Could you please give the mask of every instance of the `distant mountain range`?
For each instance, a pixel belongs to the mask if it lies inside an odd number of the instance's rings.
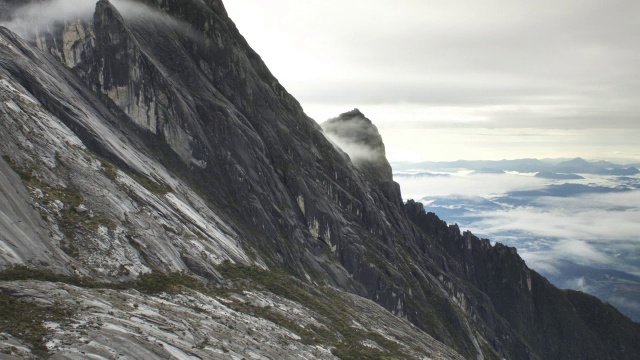
[[[550,160],[529,159],[503,160],[494,161],[488,160],[471,161],[467,160],[462,160],[447,162],[421,162],[417,163],[403,162],[396,162],[392,163],[393,171],[406,171],[414,169],[433,170],[431,171],[463,169],[473,170],[478,173],[500,173],[506,171],[512,171],[532,173],[542,173],[546,175],[541,177],[560,179],[568,179],[563,175],[570,174],[592,174],[622,176],[632,176],[640,173],[640,164],[629,164],[625,165],[613,163],[608,161],[588,161],[579,157],[574,159],[557,162]]]

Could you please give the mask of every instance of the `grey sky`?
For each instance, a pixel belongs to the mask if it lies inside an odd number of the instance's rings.
[[[597,1],[518,1],[340,0],[275,1],[229,0],[224,3],[240,30],[288,90],[299,99],[307,112],[320,121],[357,106],[380,127],[388,147],[401,146],[405,142],[437,141],[433,133],[445,128],[528,129],[528,135],[540,136],[545,133],[534,130],[553,129],[569,131],[582,142],[556,156],[627,157],[634,160],[640,157],[640,45],[640,1]],[[507,153],[494,153],[486,146],[471,152],[459,152],[459,157],[482,156],[491,158],[534,156],[536,147],[523,140],[522,146]],[[590,129],[607,129],[616,133],[609,142],[596,139],[606,147],[596,148],[590,145],[595,139]],[[418,146],[390,150],[391,157],[401,158],[400,153],[417,152],[416,158],[436,160]],[[455,158],[452,148],[448,153]]]

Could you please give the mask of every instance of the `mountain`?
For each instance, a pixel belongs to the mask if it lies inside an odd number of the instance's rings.
[[[610,269],[601,269],[579,265],[567,260],[553,262],[552,265],[554,270],[549,272],[546,276],[552,281],[560,287],[583,291],[593,295],[610,303],[623,310],[635,321],[640,321],[640,277],[623,272]]]
[[[603,169],[603,168],[593,163],[591,163],[581,158],[576,158],[571,160],[565,161],[554,165],[554,171],[564,173],[594,173],[599,171]]]
[[[320,126],[305,114],[297,101],[282,87],[236,29],[219,0],[164,0],[114,1],[100,0],[88,14],[78,13],[38,28],[34,38],[21,38],[10,30],[0,27],[0,188],[3,199],[0,217],[0,349],[13,357],[244,358],[320,358],[635,359],[640,353],[640,326],[590,295],[559,290],[526,266],[514,249],[479,239],[443,222],[414,201],[403,204],[399,186],[393,181],[381,138],[373,124],[359,111],[348,112]],[[363,158],[347,146],[372,150]],[[5,8],[13,9],[17,2],[0,1]]]
[[[395,171],[401,171],[417,169],[434,170],[445,170],[464,169],[482,171],[490,170],[491,171],[507,171],[530,172],[549,171],[553,166],[536,159],[518,159],[516,160],[497,160],[499,161],[484,160],[472,161],[462,160],[447,162],[422,162],[416,163],[400,162],[392,164]]]
[[[406,171],[420,169],[420,170],[443,171],[459,170],[460,169],[473,170],[477,173],[501,173],[507,171],[513,171],[529,173],[541,173],[547,176],[552,176],[549,174],[573,174],[577,173],[622,176],[632,176],[640,173],[636,166],[632,165],[622,165],[613,163],[606,161],[588,161],[581,158],[573,158],[575,159],[557,161],[530,159],[504,160],[495,161],[487,160],[470,161],[464,160],[445,162],[421,162],[417,163],[403,162],[397,162],[392,164],[394,171]],[[567,178],[550,178],[562,180]]]
[[[391,183],[393,180],[392,168],[386,158],[386,153],[382,138],[378,131],[377,127],[357,109],[342,114],[321,124],[324,134],[336,145],[338,151],[344,150],[349,156],[354,165],[365,175],[367,179],[382,182]]]
[[[452,175],[448,174],[437,173],[421,172],[408,172],[406,173],[394,173],[393,176],[397,178],[397,177],[404,178],[423,178],[438,177],[442,178],[443,177],[449,177]]]
[[[574,174],[562,174],[550,172],[538,172],[535,176],[535,177],[548,179],[561,180],[574,180],[585,179],[582,176]]]
[[[607,174],[611,175],[620,176],[631,176],[635,175],[640,174],[640,170],[637,169],[639,168],[633,167],[630,167],[626,168],[622,168],[612,169],[607,172]]]
[[[638,169],[632,166],[626,168],[623,166],[605,161],[589,162],[581,158],[576,158],[571,160],[559,163],[554,166],[554,171],[562,173],[583,173],[596,174],[620,176],[631,176],[640,173]]]

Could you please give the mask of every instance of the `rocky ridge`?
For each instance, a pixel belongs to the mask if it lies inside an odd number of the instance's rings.
[[[382,142],[373,125],[357,110],[324,124],[325,134],[276,80],[238,32],[219,1],[146,0],[127,2],[130,12],[119,12],[122,2],[100,0],[91,16],[69,19],[41,30],[28,43],[5,28],[0,31],[0,112],[1,191],[12,205],[2,207],[0,247],[13,250],[2,253],[0,264],[5,270],[16,264],[64,275],[67,283],[90,277],[96,284],[73,288],[43,276],[5,277],[0,289],[9,302],[21,297],[29,305],[60,291],[115,308],[111,287],[132,282],[146,274],[170,274],[182,271],[197,277],[206,288],[180,282],[158,294],[132,286],[121,294],[164,318],[144,317],[142,335],[150,333],[149,324],[178,322],[182,318],[198,318],[193,311],[212,317],[228,312],[223,305],[261,291],[272,309],[285,306],[284,318],[246,306],[240,310],[255,314],[240,330],[285,327],[270,338],[274,345],[257,356],[276,357],[285,337],[292,338],[291,357],[349,357],[342,346],[346,335],[360,328],[354,351],[361,355],[450,358],[568,359],[573,358],[634,358],[638,353],[638,326],[587,295],[559,291],[527,267],[514,250],[443,225],[433,214],[421,213],[419,204],[402,204],[399,187],[390,180]],[[161,356],[225,357],[215,326],[175,325],[177,332],[192,332],[184,337],[156,333],[146,340],[132,333],[132,324],[121,321],[137,310],[125,305],[98,323],[89,337],[73,337],[73,324],[93,314],[81,309],[45,333],[45,352],[63,358],[75,358],[81,342],[89,341],[86,351],[107,352],[117,348],[134,358],[146,350]],[[348,157],[326,138],[336,131],[331,124],[355,122],[354,131],[342,134],[350,144],[363,141],[376,151],[373,164]],[[286,317],[342,303],[355,314],[352,324],[311,315],[319,324],[305,322],[308,316]],[[239,357],[255,353],[255,342],[226,333]],[[40,354],[35,346],[11,333],[2,340],[24,353]],[[229,264],[242,269],[270,269],[258,277],[230,279]],[[335,290],[339,295],[316,302],[308,295]],[[278,277],[297,292],[282,292],[282,284],[270,278],[283,271]],[[603,325],[620,330],[621,337],[599,332]],[[183,308],[185,295],[201,310]],[[165,312],[167,301],[180,310],[174,315]],[[70,312],[62,296],[58,308]],[[205,338],[213,342],[198,350]]]

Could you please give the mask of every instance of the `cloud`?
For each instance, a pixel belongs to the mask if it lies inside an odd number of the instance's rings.
[[[580,264],[592,266],[604,266],[636,274],[640,272],[640,190],[625,191],[618,193],[592,193],[569,197],[555,197],[545,196],[533,198],[521,205],[503,205],[499,207],[481,206],[469,200],[468,196],[478,196],[500,202],[505,198],[499,195],[514,191],[539,189],[556,181],[514,174],[468,174],[460,172],[444,178],[432,177],[397,177],[404,197],[415,199],[445,197],[432,202],[433,211],[438,215],[438,206],[443,206],[442,213],[445,221],[458,223],[462,228],[470,230],[478,236],[517,247],[524,260],[533,268],[549,274],[558,273],[553,262],[558,259],[567,259]],[[618,187],[622,180],[612,176],[588,175],[586,179],[572,182],[595,186]],[[640,176],[635,176],[628,181],[640,181]],[[452,204],[458,206],[460,210],[451,211]]]
[[[640,273],[640,200],[640,191],[636,190],[622,193],[596,194],[589,194],[568,198],[543,197],[534,202],[533,206],[524,206],[470,214],[469,221],[462,225],[480,236],[507,243],[519,248],[523,257],[531,267],[553,273],[553,259],[568,259],[580,264],[589,265],[599,264],[636,274]]]
[[[578,278],[574,278],[566,280],[564,286],[568,288],[573,289],[579,290],[585,292],[586,290],[586,281],[584,277],[576,277]]]
[[[336,118],[331,121],[324,122],[322,125],[323,133],[333,144],[348,154],[354,163],[369,161],[367,162],[386,161],[384,145],[380,137],[377,127],[361,114],[350,117],[340,118]]]
[[[610,264],[614,262],[611,258],[599,251],[593,246],[584,241],[576,240],[560,240],[553,248],[553,252],[558,256],[576,259],[575,258],[581,259],[581,262],[605,264]],[[582,283],[584,286],[584,279],[582,279]]]
[[[380,160],[381,154],[378,149],[374,149],[364,144],[359,144],[351,142],[344,138],[336,136],[332,136],[331,134],[325,134],[328,139],[336,146],[341,150],[348,154],[350,159],[354,164],[359,162],[368,161],[370,162]]]
[[[467,1],[403,0],[392,2],[381,0],[336,0],[301,2],[278,0],[267,2],[255,0],[235,0],[225,4],[233,20],[284,86],[294,94],[312,117],[323,121],[342,109],[358,106],[377,124],[386,123],[396,131],[381,131],[386,143],[412,142],[448,127],[471,129],[485,128],[572,129],[623,129],[637,131],[640,111],[640,69],[637,65],[640,37],[638,17],[628,15],[640,13],[640,2],[633,0],[615,0],[613,4],[596,0],[549,0],[522,2],[485,0]],[[618,151],[640,160],[637,137],[620,132],[600,137],[578,135],[581,147],[572,152],[576,155],[586,152],[602,157]],[[492,149],[485,144],[481,150],[494,158],[526,150],[529,157],[541,157],[537,152],[569,154],[573,135],[567,135],[550,147],[535,146],[526,138],[510,138],[520,142],[520,146]],[[446,157],[474,156],[473,150],[450,146],[445,152],[436,149],[448,144],[435,138],[429,137],[435,143],[426,151],[411,147],[425,160],[442,160]],[[596,139],[604,146],[589,148],[590,141]],[[398,149],[393,153],[407,153]]]
[[[51,31],[54,26],[76,19],[89,20],[94,16],[97,0],[49,0],[29,3],[21,6],[16,6],[10,10],[9,20],[0,23],[25,39],[33,39],[39,31]],[[183,21],[172,17],[156,8],[135,1],[125,0],[110,0],[111,4],[116,7],[125,20],[133,22],[142,21],[151,21],[177,30],[193,38],[199,39],[203,36],[195,31],[190,25]]]
[[[43,2],[35,2],[14,8],[11,16],[11,20],[4,22],[1,25],[8,28],[24,38],[33,38],[37,32],[69,19],[88,19],[92,17],[96,6],[96,1],[90,0],[73,1],[67,0],[51,0]]]
[[[636,236],[640,231],[640,225],[637,221],[640,217],[640,212],[636,209],[621,211],[587,208],[583,209],[577,208],[556,209],[552,208],[518,207],[517,208],[477,214],[473,217],[482,217],[481,221],[468,225],[480,228],[483,232],[491,234],[517,231],[525,233],[531,236],[561,238],[583,238],[592,241],[611,243],[617,241],[621,242],[634,241],[640,242]]]
[[[476,174],[464,175],[462,172],[448,177],[422,177],[418,178],[404,177],[398,177],[393,179],[401,185],[403,196],[407,199],[421,199],[427,196],[439,196],[455,194],[460,195],[474,195],[486,197],[501,194],[512,191],[537,189],[546,184],[546,180],[529,176],[525,176],[508,174]]]
[[[627,298],[620,296],[607,297],[606,301],[617,307],[622,309],[626,309],[637,312],[640,312],[640,302]],[[636,318],[635,321],[639,321]]]
[[[527,266],[545,274],[557,275],[561,272],[554,265],[553,259],[548,255],[551,255],[547,252],[530,251],[518,249],[519,255],[526,261]]]

